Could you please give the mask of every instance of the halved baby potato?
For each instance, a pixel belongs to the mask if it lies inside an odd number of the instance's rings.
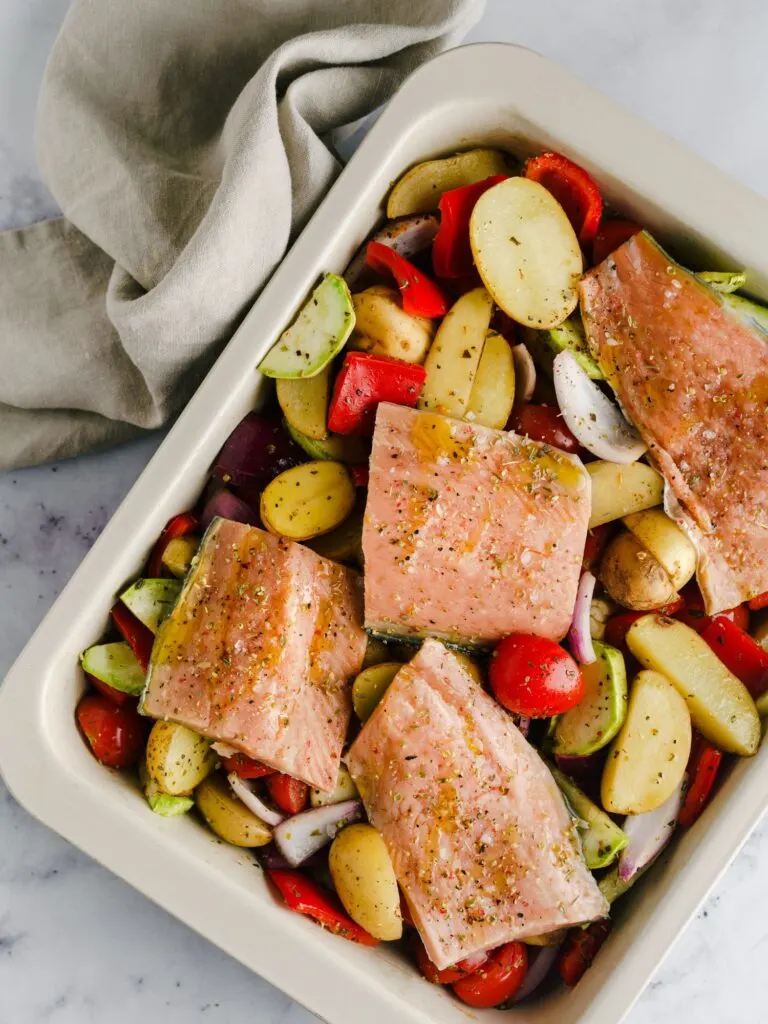
[[[359,794],[357,788],[344,764],[340,765],[335,787],[330,793],[315,789],[310,791],[310,802],[312,807],[317,807],[335,804],[348,800],[358,798]]]
[[[398,940],[402,934],[402,921],[399,890],[393,867],[383,837],[371,824],[352,824],[343,829],[334,840],[330,850],[328,864],[338,896],[352,919],[376,938],[385,941]]]
[[[695,548],[682,529],[661,509],[653,509],[626,515],[623,520],[624,524],[667,573],[674,589],[678,590],[692,578],[696,569],[697,556]]]
[[[199,537],[188,535],[172,538],[168,543],[162,555],[162,564],[177,578],[185,577],[198,550],[200,542]]]
[[[488,427],[503,429],[506,425],[513,407],[515,395],[515,376],[512,349],[504,337],[490,329],[486,334],[483,348],[465,416],[468,420]]]
[[[386,214],[389,219],[416,213],[427,213],[436,211],[443,192],[481,181],[492,176],[508,173],[507,161],[504,152],[488,148],[478,148],[455,154],[448,157],[419,163],[406,172],[395,184],[388,198]]]
[[[225,778],[217,773],[207,778],[195,791],[195,800],[198,810],[214,833],[226,842],[239,847],[252,848],[266,845],[272,840],[272,832],[268,825],[249,810],[232,792]]]
[[[327,533],[339,526],[351,512],[355,503],[355,489],[347,470],[341,463],[328,461],[314,461],[293,467],[273,479],[262,492],[260,507],[261,518],[266,528],[274,534],[301,541]]]
[[[475,203],[470,222],[470,238],[474,260],[483,282],[495,302],[513,319],[524,326],[544,330],[558,326],[572,313],[578,302],[577,286],[583,270],[582,252],[577,237],[563,209],[547,189],[535,181],[514,176],[488,189]]]
[[[412,316],[403,310],[400,293],[395,289],[380,285],[374,285],[352,297],[356,318],[356,328],[349,342],[349,348],[419,364],[423,363],[435,335],[436,325],[432,319]]]
[[[599,576],[610,597],[625,608],[640,611],[648,611],[662,607],[676,599],[677,593],[663,567],[632,533],[625,530],[610,541],[602,557]]]
[[[670,797],[683,778],[691,746],[691,717],[685,702],[675,687],[662,675],[654,671],[641,671],[632,684],[625,721],[609,752],[601,782],[601,796],[603,807],[612,814],[640,814],[656,809]]]
[[[373,712],[397,673],[403,666],[398,662],[389,661],[373,665],[364,669],[358,674],[353,683],[352,692],[353,707],[359,719],[364,723]]]
[[[642,462],[623,464],[612,463],[600,460],[589,463],[585,467],[591,478],[592,488],[592,501],[589,529],[625,516],[661,505],[663,501],[664,485],[663,477],[656,470]]]
[[[448,312],[440,325],[425,362],[426,379],[417,404],[419,409],[462,418],[468,407],[493,309],[493,301],[486,288],[476,288],[460,297]]]
[[[323,440],[328,437],[327,419],[330,385],[331,363],[318,374],[309,378],[279,378],[276,382],[276,393],[278,401],[287,422],[304,435],[315,440]]]
[[[210,741],[182,725],[168,721],[156,721],[149,734],[146,750],[146,768],[149,778],[153,780],[162,792],[172,796],[188,795],[212,772],[216,764],[216,757],[211,748]]]

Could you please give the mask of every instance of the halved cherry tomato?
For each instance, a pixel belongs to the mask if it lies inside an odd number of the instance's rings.
[[[170,541],[178,537],[198,532],[200,528],[197,518],[191,513],[181,513],[171,518],[163,530],[150,555],[147,565],[147,578],[158,578],[164,575],[171,575],[166,573],[162,561],[163,554]]]
[[[687,773],[690,780],[678,818],[678,823],[682,829],[691,827],[701,814],[709,798],[723,758],[722,752],[706,741],[700,733],[694,731],[692,745],[687,768]]]
[[[607,523],[596,526],[588,531],[586,539],[582,564],[585,569],[590,570],[596,565],[602,554],[612,533],[612,524]]]
[[[478,1008],[488,1008],[496,1006],[511,998],[523,984],[527,972],[528,960],[526,947],[522,942],[512,941],[490,952],[488,960],[474,973],[453,983],[454,994],[465,1004]]]
[[[431,960],[418,934],[414,934],[413,944],[418,967],[425,979],[434,984],[449,985],[473,974],[487,963],[488,956],[473,956],[459,962],[454,966],[439,971]]]
[[[703,633],[711,623],[714,617],[706,614],[703,597],[696,582],[692,581],[683,588],[680,595],[685,605],[674,613],[674,617],[699,633]],[[723,617],[731,620],[741,629],[746,631],[749,627],[749,608],[743,604],[717,614],[717,617]]]
[[[755,700],[768,690],[768,653],[747,633],[738,627],[734,622],[723,616],[715,616],[701,635],[717,656],[725,665],[746,687]]]
[[[89,744],[96,759],[106,766],[123,769],[130,766],[137,761],[143,749],[151,722],[139,715],[135,707],[121,706],[99,693],[90,693],[83,697],[77,705],[76,719]]]
[[[138,703],[136,698],[126,693],[119,691],[86,672],[86,677],[92,687],[115,704],[121,706],[131,705],[135,707]]]
[[[430,318],[444,316],[449,307],[448,299],[440,287],[408,260],[393,249],[380,242],[370,241],[366,250],[366,262],[378,273],[391,273],[394,277],[401,294],[403,310],[410,315]]]
[[[276,770],[271,768],[252,758],[242,753],[237,753],[229,757],[221,759],[226,773],[233,772],[243,779],[253,779],[262,778],[276,774]]]
[[[558,644],[551,640],[530,634],[514,633],[501,640],[489,663],[490,686],[497,701],[509,711],[532,718],[543,718],[563,713],[578,704],[584,696],[585,686],[581,671],[572,657]]]
[[[324,890],[316,883],[299,871],[267,868],[266,873],[281,894],[289,908],[310,918],[328,930],[349,940],[369,946],[378,946],[378,941],[349,917],[332,894]]]
[[[549,152],[532,158],[526,162],[523,173],[525,177],[540,183],[550,192],[563,208],[571,223],[582,246],[591,245],[597,233],[602,214],[602,198],[598,186],[588,172],[561,154]]]
[[[144,672],[148,669],[155,638],[153,634],[122,602],[118,600],[111,610],[111,616],[116,627],[135,655]]]
[[[530,438],[550,445],[572,454],[578,453],[580,447],[579,443],[567,426],[556,408],[548,405],[536,405],[528,403],[514,409],[507,424],[507,429]]]
[[[594,240],[592,254],[593,264],[597,265],[627,240],[643,230],[640,225],[628,220],[617,219],[603,221]]]
[[[290,815],[298,814],[305,809],[309,801],[310,788],[306,783],[279,772],[265,777],[265,784],[272,799],[278,808]]]
[[[610,933],[613,924],[608,918],[590,923],[586,928],[576,927],[570,930],[563,944],[558,963],[559,974],[564,983],[570,987],[575,985],[591,965],[598,952]]]

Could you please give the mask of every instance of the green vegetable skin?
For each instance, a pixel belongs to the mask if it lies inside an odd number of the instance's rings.
[[[156,633],[161,623],[171,611],[178,597],[182,587],[181,579],[140,579],[120,595],[120,599],[129,609],[151,632]]]
[[[746,270],[725,272],[707,271],[697,273],[696,276],[714,290],[724,294],[729,294],[738,290],[746,285]]]
[[[139,771],[140,779],[148,805],[153,812],[164,817],[173,817],[187,813],[194,805],[194,798],[186,796],[173,796],[162,792],[156,783],[148,774],[144,763],[142,761]]]
[[[115,689],[121,692],[136,696],[140,695],[143,690],[145,682],[145,673],[129,646],[124,641],[93,646],[86,650],[81,657],[82,666],[85,672]]]
[[[367,463],[369,455],[367,447],[361,438],[353,435],[345,435],[331,434],[323,440],[313,439],[302,433],[286,420],[285,425],[287,431],[293,440],[313,459],[323,461],[337,461],[350,465]]]
[[[580,365],[591,379],[598,380],[604,379],[604,375],[590,353],[580,315],[577,313],[572,315],[560,325],[547,331],[529,330],[525,331],[525,340],[533,354],[542,359],[544,368],[551,374],[552,356],[566,350],[571,351]],[[543,351],[542,341],[546,343],[549,352]]]
[[[268,377],[294,379],[305,377],[312,377],[321,372],[343,347],[355,326],[355,314],[349,289],[341,276],[328,272],[299,313],[296,319],[284,332],[258,367],[261,373]]]
[[[735,313],[753,329],[756,325],[763,333],[768,333],[768,308],[742,296],[736,295],[724,295],[724,301],[731,309]]]
[[[575,814],[587,825],[586,829],[581,830],[582,848],[586,864],[590,871],[606,867],[612,863],[620,851],[628,845],[628,839],[624,832],[615,824],[607,814],[584,794],[569,777],[554,766],[549,766],[554,778]]]
[[[560,716],[554,731],[554,750],[557,754],[572,756],[586,756],[599,750],[610,742],[616,735],[624,722],[627,706],[627,680],[623,656],[618,649],[598,641],[593,641],[597,662],[581,666],[586,688],[585,697],[576,707]]]

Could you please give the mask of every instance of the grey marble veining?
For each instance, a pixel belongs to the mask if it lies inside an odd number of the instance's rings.
[[[151,1024],[202,1024],[207,1021],[267,1024],[309,1024],[314,1018],[34,821],[16,805],[0,783],[0,1024],[133,1024],[138,1018]],[[768,193],[768,75],[765,70],[768,7],[763,0],[585,0],[575,5],[571,0],[489,0],[487,13],[472,38],[516,41],[550,55],[760,192]],[[154,450],[159,436],[114,451],[60,464],[0,476],[0,678],[7,669]],[[675,1020],[683,1024],[727,1024],[765,1019],[764,961],[768,950],[768,826],[756,832],[676,947],[630,1017],[631,1024]],[[66,0],[0,0],[0,227],[18,226],[55,213],[55,204],[36,174],[33,139],[33,109],[44,63],[67,4]]]

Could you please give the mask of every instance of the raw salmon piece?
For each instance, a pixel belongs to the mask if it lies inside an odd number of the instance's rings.
[[[578,458],[518,435],[391,404],[381,404],[376,418],[363,537],[365,568],[365,625],[374,633],[435,637],[470,646],[488,646],[513,631],[528,632],[558,640],[566,634],[573,614],[590,509],[590,480]]]
[[[350,679],[360,670],[366,646],[358,579],[353,572],[296,543],[240,523],[217,518],[206,533],[195,564],[175,608],[161,628],[155,644],[142,709],[146,714],[179,722],[211,739],[226,742],[248,755],[321,790],[331,790],[335,784],[351,709]]]
[[[583,278],[580,286],[582,312],[590,345],[627,414],[649,446],[649,452],[672,490],[666,508],[688,531],[699,552],[698,577],[708,615],[729,608],[768,589],[768,340],[751,329],[714,292],[669,258],[646,232],[635,235]]]
[[[551,773],[505,712],[441,643],[427,639],[414,659],[400,670],[346,756],[348,768],[359,789],[370,820],[382,833],[418,930],[432,962],[441,970],[476,952],[606,915],[609,908],[584,862],[573,823]]]

